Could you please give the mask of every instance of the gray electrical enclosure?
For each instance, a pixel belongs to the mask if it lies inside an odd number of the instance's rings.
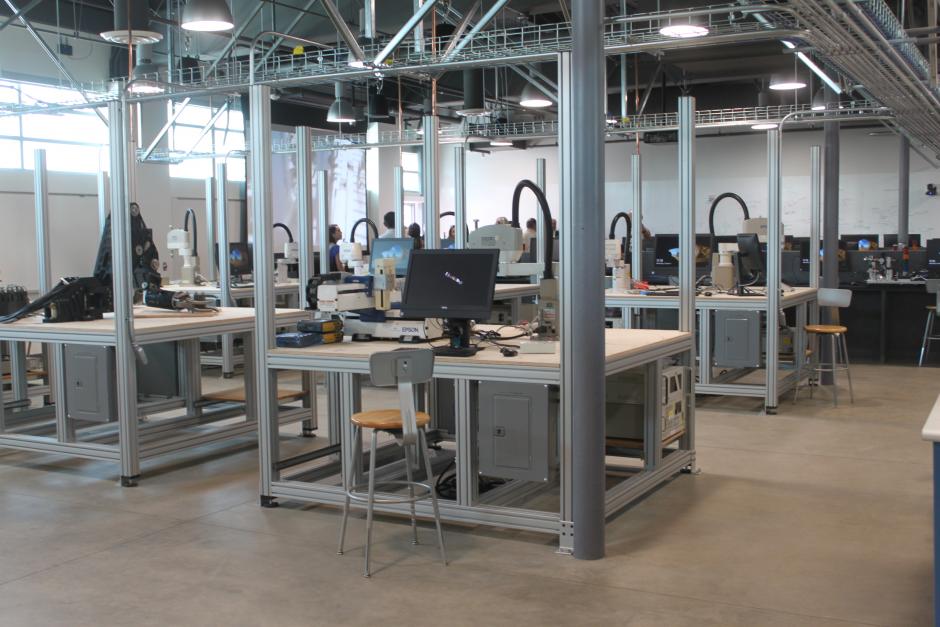
[[[721,367],[738,368],[761,367],[761,316],[759,311],[739,311],[717,310],[715,314],[714,348],[713,352],[715,365]]]
[[[534,481],[548,481],[555,477],[557,466],[557,443],[558,397],[557,391],[545,385],[493,382],[486,381],[479,384],[479,459],[480,473],[487,476]]]
[[[113,347],[76,345],[65,345],[66,402],[68,415],[71,419],[95,422],[108,422],[116,420],[116,384],[115,354]],[[176,342],[146,345],[147,364],[139,363],[137,369],[138,391],[139,397],[156,396],[169,398],[179,395],[179,366]]]
[[[115,355],[113,348],[101,346],[65,345],[65,356],[66,396],[68,415],[72,419],[96,422],[108,422],[116,419]]]

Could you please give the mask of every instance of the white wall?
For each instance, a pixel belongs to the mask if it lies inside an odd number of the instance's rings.
[[[840,232],[848,233],[864,232],[887,233],[897,232],[898,140],[895,136],[869,136],[869,130],[843,130],[841,137]],[[708,210],[713,198],[723,192],[735,192],[745,199],[752,217],[766,216],[767,198],[766,165],[766,137],[761,133],[725,137],[700,137],[697,142],[696,181],[697,232],[708,233]],[[547,159],[547,197],[554,217],[560,215],[558,152],[557,147],[522,150],[501,150],[489,154],[467,153],[467,196],[469,220],[480,219],[480,225],[494,223],[497,217],[510,215],[513,188],[522,177],[535,180],[536,158]],[[655,145],[642,144],[644,211],[644,223],[655,233],[675,233],[678,229],[677,144]],[[784,132],[783,147],[783,217],[786,233],[801,236],[809,235],[809,147],[823,143],[822,131],[802,132]],[[926,183],[940,183],[940,174],[914,152],[911,157],[910,232],[940,238],[940,197],[926,197]],[[632,142],[606,144],[606,215],[608,222],[617,211],[631,210],[630,156],[635,148]],[[453,148],[443,145],[441,169],[442,189],[442,212],[453,208]],[[740,226],[740,213],[735,202],[725,200],[716,212],[716,233],[733,235]],[[523,219],[534,215],[536,204],[529,192],[524,193],[521,214]]]
[[[59,80],[64,87],[69,83],[61,74],[33,37],[24,29],[12,25],[4,29],[0,39],[0,76],[26,76]],[[59,55],[62,63],[77,81],[84,82],[106,81],[108,76],[111,45],[69,38],[73,51],[72,57]],[[39,34],[52,49],[56,50],[59,40],[55,35],[47,33]]]
[[[98,231],[98,205],[96,176],[90,175],[48,172],[51,269],[53,280],[66,276],[88,276],[92,273],[99,240]],[[17,170],[0,170],[0,224],[4,225],[0,232],[0,279],[5,284],[21,284],[32,290],[38,287],[33,171]],[[148,164],[141,167],[139,201],[145,222],[154,232],[154,240],[172,275],[177,277],[180,260],[171,260],[166,247],[166,233],[170,225],[181,226],[186,207],[196,210],[200,231],[199,254],[204,268],[208,263],[205,238],[205,185],[202,180],[166,179],[170,183],[159,192],[145,191],[147,179],[154,179],[159,169],[166,170],[168,166]],[[229,201],[229,240],[237,239],[238,217],[238,202]],[[235,198],[236,188],[231,185],[229,198]]]

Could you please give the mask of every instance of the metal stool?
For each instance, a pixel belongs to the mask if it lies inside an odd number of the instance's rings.
[[[918,362],[919,367],[923,365],[923,361],[929,352],[931,341],[940,341],[940,336],[933,335],[933,329],[936,318],[937,305],[930,305],[926,307],[928,312],[926,324]],[[940,302],[940,279],[928,279],[926,282],[926,287],[927,293],[935,293],[939,304]]]
[[[814,337],[816,344],[812,352],[813,356],[819,354],[818,345],[821,336],[828,336],[831,349],[831,363],[819,363],[812,368],[813,373],[817,375],[824,372],[832,372],[835,379],[835,372],[845,371],[847,376],[851,402],[854,403],[854,397],[846,339],[847,327],[838,324],[830,325],[815,324],[804,326],[805,331]],[[820,288],[817,297],[820,306],[841,308],[850,306],[852,295],[851,290]],[[838,406],[838,387],[834,379],[833,384],[833,404]],[[798,399],[799,379],[794,392],[794,402]],[[813,387],[810,382],[810,397],[813,398]],[[810,380],[818,378],[811,375]]]
[[[416,411],[415,404],[414,385],[430,381],[433,372],[434,354],[430,349],[414,349],[373,354],[370,359],[370,374],[373,385],[381,387],[397,386],[400,406],[400,410],[379,410],[354,413],[350,419],[355,426],[353,439],[358,447],[363,427],[372,429],[368,483],[353,485],[358,456],[354,454],[348,465],[348,476],[343,478],[346,492],[340,533],[338,553],[343,554],[346,528],[351,500],[367,503],[367,532],[364,576],[370,577],[370,553],[372,538],[374,504],[409,503],[414,544],[418,544],[415,501],[431,499],[442,562],[447,564],[438,503],[432,484],[433,476],[424,429],[431,420],[428,414]],[[406,481],[391,480],[379,482],[384,486],[408,486],[408,496],[385,495],[376,498],[376,479],[377,436],[379,431],[391,433],[404,450]],[[427,484],[413,480],[413,467],[423,452]]]

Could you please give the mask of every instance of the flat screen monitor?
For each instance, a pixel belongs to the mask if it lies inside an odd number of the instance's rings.
[[[750,233],[737,235],[738,245],[738,277],[739,285],[743,286],[760,285],[766,282],[765,258],[766,254],[762,249],[757,234]]]
[[[231,242],[229,245],[229,261],[231,274],[238,276],[253,273],[253,259],[252,248],[250,244],[242,242]]]
[[[696,266],[706,266],[710,264],[713,252],[717,252],[717,246],[713,237],[707,234],[696,235]]]
[[[655,236],[655,266],[660,267],[678,267],[678,262],[677,256],[679,247],[679,236],[676,234],[663,234]]]
[[[370,259],[370,273],[374,273],[376,259],[387,258],[396,258],[396,276],[404,276],[407,271],[409,258],[414,246],[414,240],[411,238],[380,238],[372,241],[372,249]]]
[[[894,248],[898,242],[898,234],[884,234],[884,248],[889,249]],[[909,234],[909,248],[914,246],[921,247],[921,234]]]
[[[928,272],[935,274],[940,272],[940,239],[928,239],[926,243],[926,265]]]
[[[879,239],[877,234],[845,234],[840,237],[840,248],[847,250],[874,250],[878,248]]]
[[[810,238],[806,237],[794,237],[791,242],[791,249],[799,252],[800,264],[802,270],[808,270],[810,261]]]
[[[402,305],[403,314],[407,317],[428,318],[442,318],[460,320],[487,320],[491,314],[495,283],[499,260],[499,251],[494,249],[442,250],[424,249],[412,251],[409,260]]]
[[[452,239],[446,238],[441,240],[440,244],[440,248],[447,250],[455,248],[455,241]]]

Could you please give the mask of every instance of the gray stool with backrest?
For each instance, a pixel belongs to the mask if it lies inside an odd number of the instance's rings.
[[[930,345],[932,341],[940,341],[940,336],[933,334],[933,329],[936,318],[936,313],[940,304],[940,279],[928,279],[926,282],[926,291],[936,295],[936,304],[926,306],[928,312],[926,324],[921,348],[920,352],[918,365],[922,366],[925,358],[929,352]]]
[[[429,381],[433,375],[434,353],[427,349],[405,349],[373,354],[370,359],[370,374],[373,385],[380,387],[397,386],[400,410],[390,409],[359,412],[349,417],[355,426],[353,439],[356,447],[360,447],[362,428],[372,428],[368,484],[353,485],[358,455],[354,455],[347,465],[349,475],[343,479],[346,492],[340,535],[338,553],[342,555],[351,500],[367,503],[367,532],[364,576],[370,577],[370,552],[372,537],[374,504],[410,503],[413,544],[418,544],[415,508],[415,501],[431,499],[442,562],[447,564],[438,503],[432,482],[433,476],[424,429],[431,419],[428,414],[416,411],[414,386]],[[399,488],[406,485],[409,496],[384,495],[376,498],[376,479],[377,434],[380,430],[390,433],[404,450],[405,458],[406,480],[382,480],[381,485]],[[416,482],[413,477],[413,468],[423,453],[427,483]]]
[[[811,324],[804,327],[806,332],[814,337],[816,345],[813,350],[813,355],[818,355],[819,342],[821,337],[825,336],[829,338],[831,350],[831,363],[818,363],[813,369],[814,373],[832,372],[835,379],[835,372],[845,371],[848,379],[850,399],[854,404],[854,393],[852,384],[846,338],[847,327],[837,324]],[[817,293],[819,307],[842,308],[848,307],[851,303],[853,291],[846,289],[820,288]],[[838,390],[837,381],[833,380],[833,399],[834,405],[838,405]],[[794,402],[796,401],[799,389],[799,380],[794,392]],[[811,399],[813,394],[813,386],[809,385]],[[838,321],[838,311],[833,317]]]

